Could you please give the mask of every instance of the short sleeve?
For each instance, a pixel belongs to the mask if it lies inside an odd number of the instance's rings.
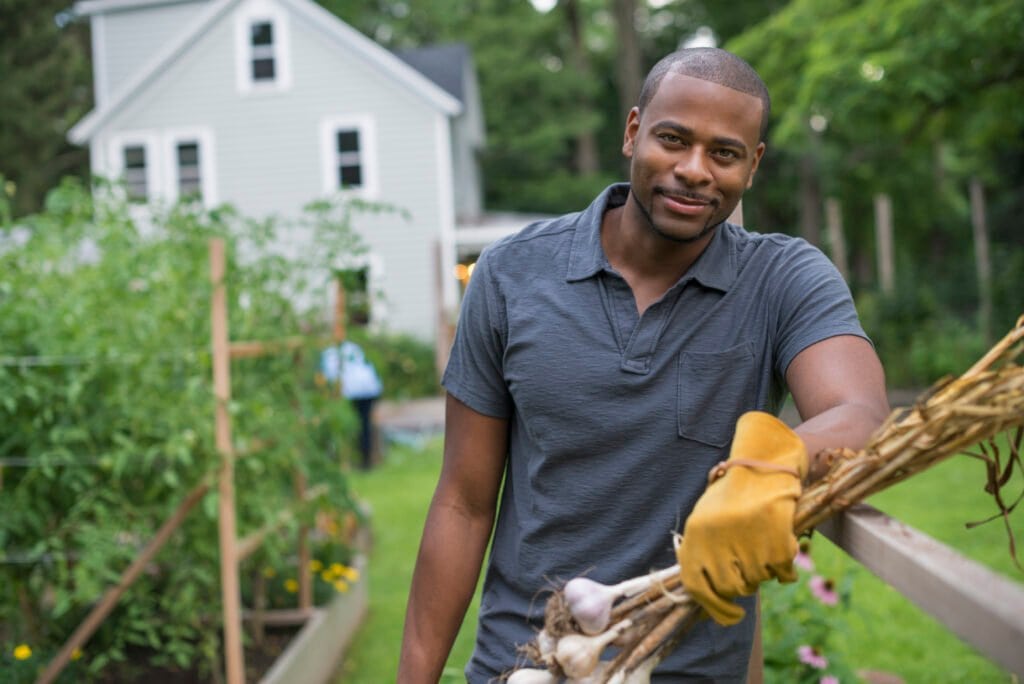
[[[475,266],[461,305],[455,338],[441,383],[448,392],[475,411],[492,417],[507,418],[511,415],[512,404],[503,369],[504,350],[507,338],[507,318],[505,314],[505,301],[496,282],[492,252],[486,249]]]
[[[783,265],[775,282],[780,286],[775,300],[776,340],[776,371],[784,378],[789,365],[798,354],[809,346],[828,338],[841,335],[855,335],[870,341],[860,323],[849,287],[831,261],[819,250],[803,240],[794,240],[784,249],[781,261]]]

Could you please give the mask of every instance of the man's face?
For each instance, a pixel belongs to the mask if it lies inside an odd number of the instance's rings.
[[[696,242],[706,238],[715,226],[727,219],[751,184],[765,146],[759,140],[762,104],[758,98],[711,82],[679,74],[668,73],[642,114],[634,107],[627,120],[623,152],[631,161],[631,197],[627,207],[633,216],[663,238],[676,242]]]

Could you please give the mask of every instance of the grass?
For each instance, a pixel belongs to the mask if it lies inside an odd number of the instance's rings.
[[[373,684],[395,680],[406,599],[424,518],[440,467],[442,443],[438,439],[421,450],[392,446],[384,464],[371,472],[352,474],[353,489],[373,507],[374,546],[369,564],[370,614],[339,670],[334,684]],[[840,641],[845,660],[857,669],[882,670],[900,675],[907,683],[941,684],[1015,682],[1012,676],[984,658],[919,609],[830,544],[822,535],[814,536],[814,557],[819,571],[835,578],[849,576],[852,583],[852,604],[845,617],[846,633]],[[1011,561],[1005,532],[999,520],[968,531],[963,523],[988,517],[993,511],[991,500],[983,491],[984,475],[979,461],[957,457],[874,497],[869,503],[1019,583],[1024,576]],[[448,662],[443,682],[463,682],[462,668],[471,654],[478,597],[471,607]],[[1013,516],[1017,530],[1024,529],[1024,514],[1018,509]],[[764,601],[771,601],[771,585],[765,588]]]
[[[370,600],[368,618],[354,640],[336,678],[336,684],[377,684],[395,680],[406,604],[413,567],[428,506],[439,474],[441,462],[441,439],[429,443],[421,450],[399,445],[390,446],[384,463],[370,472],[353,472],[351,478],[353,490],[372,507],[373,548],[370,555],[368,573]],[[472,652],[479,598],[478,592],[467,614],[467,618],[452,651],[441,682],[464,682],[462,669]]]

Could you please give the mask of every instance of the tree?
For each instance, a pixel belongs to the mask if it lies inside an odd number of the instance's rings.
[[[22,215],[40,208],[45,194],[66,174],[84,176],[87,172],[87,150],[70,145],[65,138],[67,130],[90,109],[92,97],[88,34],[86,25],[71,21],[67,0],[4,0],[0,5],[0,110],[0,174],[10,185],[3,189],[9,195],[13,193],[13,214]]]

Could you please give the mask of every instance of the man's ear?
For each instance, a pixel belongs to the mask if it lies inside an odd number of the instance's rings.
[[[760,142],[754,152],[752,166],[750,170],[746,187],[748,189],[752,187],[754,176],[759,166],[760,161],[765,151],[766,147],[765,142]]]
[[[640,113],[638,107],[633,107],[627,116],[624,134],[624,140],[622,148],[622,152],[625,157],[631,158],[634,150],[636,136],[639,129]]]

